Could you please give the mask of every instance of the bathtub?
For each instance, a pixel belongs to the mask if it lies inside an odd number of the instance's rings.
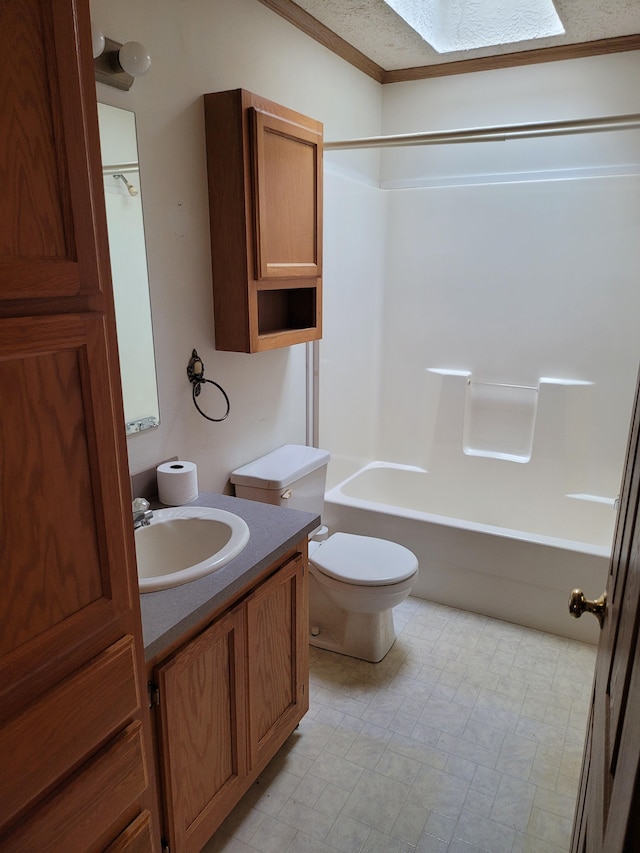
[[[480,459],[468,460],[464,477],[440,477],[421,468],[373,461],[329,490],[325,498],[324,520],[330,529],[386,538],[404,545],[417,555],[421,569],[411,594],[425,599],[586,642],[598,643],[598,621],[587,614],[577,621],[569,615],[567,602],[571,589],[581,587],[588,598],[598,597],[605,588],[615,521],[614,498],[589,495],[539,493],[527,482],[524,467]],[[491,482],[491,491],[488,495],[486,483]]]

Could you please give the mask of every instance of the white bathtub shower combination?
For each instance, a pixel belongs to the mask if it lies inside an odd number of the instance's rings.
[[[332,528],[396,540],[413,551],[421,564],[413,594],[561,634],[597,641],[597,620],[570,618],[566,599],[574,586],[596,599],[604,589],[640,350],[638,342],[640,242],[640,129],[611,133],[436,146],[391,147],[380,151],[379,163],[365,160],[366,150],[325,152],[325,331],[319,349],[318,445],[332,452],[324,519]],[[518,69],[518,84],[499,72],[412,82],[411,95],[399,87],[384,87],[385,135],[584,116],[637,113],[639,95],[622,84],[640,60],[639,56]]]
[[[598,630],[596,620],[569,618],[567,603],[570,590],[581,586],[589,597],[597,597],[605,586],[615,514],[612,501],[599,501],[559,495],[530,495],[525,506],[514,494],[511,472],[503,467],[503,480],[497,460],[467,460],[471,465],[464,477],[440,477],[422,470],[380,462],[372,462],[331,489],[325,497],[325,519],[331,528],[394,540],[414,551],[421,566],[412,595],[585,641],[597,642]]]
[[[432,415],[421,449],[422,466],[372,461],[348,473],[344,459],[334,458],[335,468],[344,467],[341,482],[333,484],[326,497],[324,517],[330,528],[395,540],[415,552],[421,568],[412,593],[423,598],[578,639],[597,642],[598,630],[596,620],[570,618],[567,606],[570,590],[580,586],[588,597],[598,597],[605,586],[615,520],[616,476],[591,464],[581,429],[594,389],[589,383],[556,378],[541,379],[534,387],[483,383],[477,388],[469,371],[427,369],[425,385]]]
[[[428,367],[421,387],[428,401],[429,418],[422,419],[422,444],[405,443],[404,455],[422,460],[420,465],[391,462],[362,462],[335,455],[323,518],[330,528],[397,541],[415,553],[421,566],[412,593],[423,598],[581,640],[597,642],[598,628],[596,620],[570,618],[567,604],[570,591],[579,586],[589,598],[597,598],[605,587],[614,528],[619,472],[593,456],[588,439],[595,389],[590,382],[556,377],[543,378],[529,386],[476,381],[469,371]],[[398,445],[403,433],[400,423],[393,439]]]

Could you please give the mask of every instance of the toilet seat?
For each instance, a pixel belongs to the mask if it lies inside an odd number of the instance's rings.
[[[413,553],[399,544],[378,538],[338,532],[333,534],[316,548],[310,558],[316,569],[321,573],[332,579],[357,586],[384,586],[400,583],[412,577],[418,571],[418,561]]]

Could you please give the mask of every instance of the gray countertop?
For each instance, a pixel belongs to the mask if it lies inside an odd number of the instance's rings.
[[[227,565],[200,579],[162,591],[140,594],[145,660],[156,658],[159,654],[209,615],[222,608],[275,561],[318,526],[320,518],[315,514],[209,492],[200,492],[198,499],[188,505],[219,508],[236,514],[245,520],[250,530],[250,539],[243,551]]]

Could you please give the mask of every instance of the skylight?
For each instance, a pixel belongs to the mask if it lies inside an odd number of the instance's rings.
[[[445,53],[538,39],[561,34],[565,31],[551,0],[383,0],[439,53]]]

